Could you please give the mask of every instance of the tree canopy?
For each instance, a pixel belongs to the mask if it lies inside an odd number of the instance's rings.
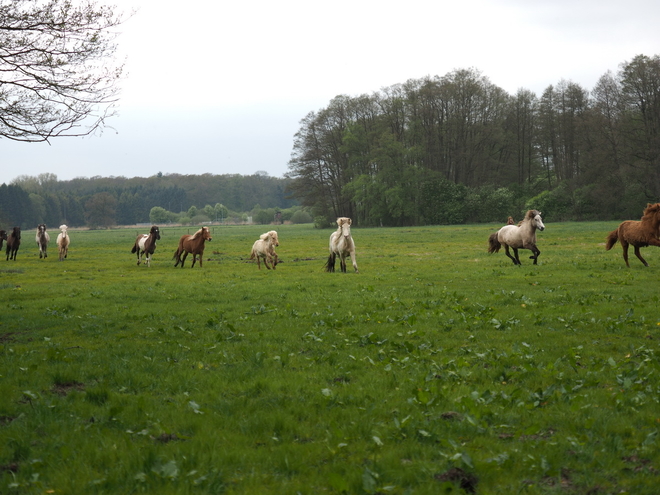
[[[84,1],[78,5],[68,0],[0,0],[0,136],[13,140],[32,142],[48,141],[51,137],[87,135],[103,127],[107,118],[113,114],[118,95],[123,65],[114,61],[116,33],[115,29],[123,20],[111,8],[92,1]]]
[[[354,97],[339,95],[325,108],[305,115],[295,136],[288,175],[294,196],[328,223],[338,216],[350,216],[358,223],[369,225],[400,225],[503,221],[510,215],[518,216],[530,206],[543,210],[548,220],[630,218],[639,216],[646,202],[660,200],[660,56],[639,55],[621,65],[618,74],[605,73],[591,92],[572,81],[561,80],[538,96],[525,88],[510,96],[476,69],[457,69],[445,75],[407,81],[371,94]]]

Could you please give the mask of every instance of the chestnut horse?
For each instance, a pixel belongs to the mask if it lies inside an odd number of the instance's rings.
[[[46,231],[46,225],[42,223],[42,224],[38,225],[35,239],[39,249],[39,258],[41,259],[43,256],[44,260],[47,256],[47,247],[50,240],[49,234]]]
[[[534,254],[529,258],[534,260],[533,264],[537,265],[537,261],[540,251],[536,245],[536,229],[543,231],[545,227],[542,221],[541,212],[534,210],[529,210],[522,221],[517,225],[509,223],[501,228],[496,232],[490,235],[488,240],[489,244],[488,253],[500,252],[499,251],[503,244],[505,248],[505,254],[512,260],[515,265],[521,265],[518,253],[518,249],[529,249]],[[514,256],[509,253],[509,247],[513,248]]]
[[[618,240],[621,244],[623,249],[623,257],[627,266],[630,267],[628,259],[628,248],[630,244],[634,247],[634,253],[645,266],[649,266],[645,259],[641,256],[640,247],[646,247],[650,245],[660,247],[659,231],[660,225],[660,203],[653,204],[648,203],[644,211],[640,221],[627,220],[621,223],[617,229],[609,233],[607,237],[605,249],[610,250]]]
[[[142,255],[146,255],[146,263],[147,267],[150,267],[151,256],[154,254],[156,247],[156,241],[160,239],[159,226],[152,226],[149,234],[138,235],[138,236],[130,253],[137,253],[137,265],[140,266]]]
[[[250,257],[250,261],[256,258],[259,270],[260,268],[260,259],[262,259],[267,269],[271,269],[268,263],[269,260],[272,265],[272,269],[275,269],[278,262],[278,258],[276,253],[273,248],[279,245],[278,235],[276,231],[273,230],[261,235],[259,240],[255,241],[253,245]]]
[[[182,269],[186,258],[189,253],[193,254],[193,260],[191,268],[193,268],[198,255],[199,255],[200,269],[202,266],[202,258],[206,240],[211,241],[212,239],[208,227],[203,227],[192,235],[183,235],[180,239],[178,247],[174,255],[173,259],[176,259],[175,268],[180,262]],[[181,256],[183,253],[183,259]]]
[[[352,223],[351,219],[347,217],[339,217],[337,220],[338,227],[337,231],[333,232],[330,237],[329,246],[330,255],[324,267],[326,272],[335,272],[336,257],[340,256],[340,268],[343,273],[346,273],[346,258],[350,255],[355,272],[359,274],[355,253],[355,245],[350,232],[350,227]]]
[[[59,261],[63,261],[67,257],[68,253],[68,248],[70,244],[70,238],[68,235],[68,229],[67,225],[62,224],[60,228],[61,233],[57,237],[56,243],[58,247],[59,257]]]
[[[12,232],[8,235],[6,249],[7,261],[11,259],[16,261],[16,255],[20,245],[21,236],[21,232],[20,227],[14,227]]]

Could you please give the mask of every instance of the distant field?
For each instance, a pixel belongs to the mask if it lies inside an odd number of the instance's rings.
[[[147,228],[104,231],[71,231],[69,259],[59,263],[53,241],[46,260],[39,259],[33,231],[24,231],[16,262],[0,261],[0,493],[118,494],[139,493],[316,494],[559,493],[563,494],[656,493],[660,471],[660,351],[660,250],[650,247],[641,251],[651,266],[647,269],[632,255],[627,269],[619,245],[607,253],[603,239],[618,223],[548,223],[538,237],[541,254],[536,267],[521,250],[522,267],[515,267],[503,253],[487,254],[487,238],[497,225],[444,226],[411,228],[353,229],[360,274],[323,273],[330,230],[317,230],[308,225],[278,226],[280,266],[270,272],[247,260],[252,243],[270,226],[214,226],[202,266],[174,268],[172,258],[179,236],[197,228],[163,228],[151,268],[137,266],[132,243]]]

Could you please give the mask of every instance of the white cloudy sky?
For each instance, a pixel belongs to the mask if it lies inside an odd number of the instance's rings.
[[[55,173],[60,180],[97,176],[150,176],[158,173],[215,174],[267,172],[271,177],[284,175],[300,120],[308,113],[325,107],[338,94],[354,96],[429,75],[443,75],[457,68],[477,68],[495,84],[512,94],[522,87],[540,94],[550,84],[569,79],[591,90],[601,75],[640,54],[652,56],[660,53],[660,2],[653,0],[477,0],[466,2],[439,0],[409,0],[398,2],[367,0],[335,0],[326,3],[295,0],[236,2],[201,1],[185,3],[157,0],[107,0],[125,11],[138,10],[122,27],[119,42],[127,68],[118,115],[101,136],[53,139],[51,144],[27,144],[1,140],[0,184],[23,174]]]

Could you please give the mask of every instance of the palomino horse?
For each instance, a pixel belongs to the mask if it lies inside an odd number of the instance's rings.
[[[67,257],[68,253],[68,248],[70,244],[70,238],[68,234],[68,229],[67,225],[60,225],[60,231],[61,231],[57,238],[56,243],[58,247],[59,257],[59,261],[63,261]]]
[[[652,204],[648,203],[639,222],[630,220],[622,222],[617,229],[608,234],[605,249],[610,250],[618,240],[621,244],[623,249],[623,257],[627,266],[630,267],[628,259],[628,248],[631,244],[634,248],[634,253],[645,266],[649,266],[645,259],[641,256],[640,247],[646,247],[650,245],[660,247],[659,231],[660,223],[660,203]]]
[[[507,224],[494,233],[490,235],[488,253],[498,252],[503,244],[505,248],[505,254],[512,260],[515,265],[521,265],[518,253],[518,249],[530,249],[534,254],[529,258],[534,260],[533,264],[537,265],[537,261],[540,251],[536,245],[536,229],[543,231],[545,227],[542,221],[541,212],[534,210],[529,210],[519,225]],[[509,248],[513,248],[514,256],[510,255]]]
[[[278,235],[276,231],[272,230],[261,235],[259,240],[255,241],[253,245],[250,257],[250,261],[256,258],[259,270],[260,268],[260,259],[262,259],[267,269],[271,269],[268,263],[269,260],[272,265],[272,269],[275,269],[278,262],[278,257],[273,247],[279,246]]]
[[[42,223],[42,224],[38,225],[35,239],[39,249],[39,258],[41,259],[43,256],[44,260],[47,256],[47,247],[50,240],[49,234],[46,231],[46,225]]]
[[[182,269],[186,258],[189,253],[193,254],[193,260],[191,268],[193,268],[198,255],[199,255],[200,269],[202,266],[202,258],[206,240],[211,241],[212,239],[208,227],[203,227],[192,235],[183,235],[180,239],[178,247],[174,255],[173,259],[176,259],[175,268],[180,262]],[[181,256],[183,253],[183,259]]]
[[[350,232],[351,219],[346,217],[337,218],[338,229],[330,235],[329,248],[330,254],[328,260],[325,265],[325,272],[334,272],[337,254],[340,258],[340,267],[342,272],[346,274],[346,258],[350,255],[355,272],[359,273],[355,253],[355,245]]]
[[[21,236],[21,232],[20,227],[15,226],[7,238],[6,253],[7,257],[6,260],[16,260],[16,255],[20,245]]]
[[[140,266],[142,259],[142,255],[146,255],[146,263],[147,267],[150,267],[151,256],[154,254],[156,247],[156,241],[160,239],[159,226],[152,226],[149,234],[144,234],[138,236],[130,253],[137,253],[137,265]]]

